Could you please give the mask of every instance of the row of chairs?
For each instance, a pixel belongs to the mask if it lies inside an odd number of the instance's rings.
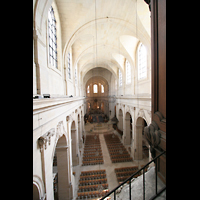
[[[89,157],[97,155],[96,154],[96,152],[92,152],[88,153],[84,153],[83,156],[85,157]],[[97,152],[100,154],[98,155],[102,155],[102,151]]]
[[[80,181],[79,179],[79,186],[90,185],[94,185],[98,184],[107,183],[107,178],[102,178],[102,179],[88,180]]]
[[[90,157],[85,157],[84,156],[83,161],[89,161],[98,160],[102,160],[103,158],[103,156],[92,156]]]
[[[82,166],[93,165],[103,164],[103,158],[102,153],[101,146],[99,138],[99,135],[87,135],[86,138],[84,149],[82,164]],[[98,155],[97,153],[98,151]]]
[[[122,144],[116,143],[115,146],[107,146],[110,150],[114,150],[119,148],[124,149],[125,148]]]
[[[82,166],[95,165],[99,165],[104,163],[103,160],[93,160],[91,161],[82,161]]]
[[[84,145],[86,146],[90,146],[92,144],[94,146],[95,145],[96,146],[100,145],[100,140],[95,140],[93,141],[89,141]],[[93,143],[91,143],[91,142],[92,142]]]
[[[100,143],[99,142],[97,143],[89,143],[86,145],[84,146],[87,147],[100,147]]]
[[[124,148],[126,147],[122,148],[110,149],[108,147],[109,151],[110,152],[114,154],[119,153],[119,150],[123,151],[123,153],[128,153],[129,154],[127,150]]]
[[[111,159],[112,163],[126,162],[132,162],[133,160],[131,157],[129,158],[121,158],[115,159]]]
[[[108,149],[112,163],[125,162],[130,162],[134,160],[130,157],[130,155],[124,146],[121,142],[117,135],[111,134],[104,134],[104,136]]]
[[[87,144],[85,144],[85,147],[90,147],[94,148],[95,147],[99,147],[100,145],[100,141],[96,142],[98,141],[92,141]]]
[[[115,168],[115,172],[124,172],[129,171],[138,170],[138,166],[130,166],[132,167],[127,167]]]
[[[82,171],[80,175],[79,186],[77,200],[84,199],[88,199],[99,198],[105,195],[109,192],[108,187],[106,175],[106,171],[104,170],[93,170],[89,171]],[[82,180],[87,177],[88,178],[93,178],[89,180]],[[101,184],[101,190],[99,190],[100,186]],[[99,178],[99,177],[105,177],[100,179]]]
[[[85,147],[85,150],[83,151],[87,152],[90,151],[101,150],[101,147]]]
[[[81,176],[83,176],[87,175],[87,176],[99,174],[106,174],[106,171],[104,170],[93,170],[91,171],[82,171],[80,175]]]
[[[112,151],[110,151],[110,155],[112,156],[117,155],[119,154],[119,150],[118,150],[114,152]],[[130,154],[126,151],[121,150],[123,151],[122,152],[125,156],[127,154],[128,155]]]
[[[112,137],[107,137],[109,140],[111,138],[112,140],[112,142],[108,142],[109,147],[110,146],[114,146],[116,144],[121,144],[120,140],[118,138],[117,140],[112,138]]]
[[[117,177],[118,183],[121,184],[123,182],[134,173],[138,170],[138,166],[130,166],[132,167],[127,167],[115,168],[115,172]],[[135,178],[141,174],[138,174],[133,177],[134,178]]]
[[[116,172],[116,175],[117,177],[130,176],[138,170],[135,170],[135,171],[121,172]]]
[[[82,181],[83,180],[88,180],[101,179],[106,177],[106,174],[95,174],[97,175],[93,175],[87,176],[88,175],[84,176],[80,176],[80,180]]]
[[[118,183],[120,184],[126,180],[126,179],[130,177],[131,176],[125,176],[121,177],[117,177]],[[136,174],[133,178],[137,178],[139,175],[140,174]]]
[[[86,150],[101,149],[101,146],[85,146]]]
[[[110,156],[111,159],[118,159],[125,158],[129,158],[131,157],[127,154],[120,154],[116,155]]]
[[[98,190],[98,186],[100,185],[96,184],[98,185],[93,185],[79,186],[79,188],[78,192],[94,191]],[[104,189],[108,189],[108,184],[106,183],[107,184],[102,184],[102,185]]]

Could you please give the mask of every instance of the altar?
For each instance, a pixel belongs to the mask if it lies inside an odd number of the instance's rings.
[[[104,121],[104,119],[105,115],[103,114],[91,114],[91,116],[94,124],[95,123],[103,123]]]

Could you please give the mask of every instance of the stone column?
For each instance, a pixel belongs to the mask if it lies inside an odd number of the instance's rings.
[[[61,146],[56,148],[57,163],[58,177],[58,195],[59,199],[63,200],[68,199],[70,199],[70,185],[68,175],[69,177],[68,166],[68,153],[67,151],[68,147],[66,146]]]
[[[124,134],[124,144],[126,145],[130,145],[131,141],[130,134],[130,119],[125,119],[125,126],[124,131],[125,129],[123,136]]]
[[[136,132],[134,140],[134,145],[135,143],[134,147],[135,145],[134,159],[139,160],[143,159],[142,150],[142,132],[143,126],[141,125],[136,125]]]

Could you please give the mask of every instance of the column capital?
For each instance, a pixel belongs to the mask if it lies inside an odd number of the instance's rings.
[[[53,128],[51,129],[43,135],[42,136],[38,138],[38,144],[40,148],[40,152],[42,152],[42,151],[45,147],[45,151],[47,148],[47,144],[48,142],[50,146],[51,142],[51,137],[54,136],[55,132],[55,128]]]

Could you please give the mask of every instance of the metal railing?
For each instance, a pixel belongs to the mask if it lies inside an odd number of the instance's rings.
[[[166,190],[166,186],[165,186],[161,189],[158,191],[157,188],[157,166],[158,162],[157,161],[161,155],[166,154],[166,151],[164,151],[161,153],[152,160],[142,167],[141,169],[134,173],[122,183],[120,184],[115,188],[99,200],[102,200],[109,196],[113,193],[114,193],[114,200],[116,200],[116,193],[117,189],[121,187],[121,186],[125,184],[129,181],[129,200],[131,200],[131,180],[134,176],[138,174],[143,170],[143,200],[145,200],[145,168],[150,164],[153,162],[155,162],[155,173],[156,171],[155,180],[155,195],[150,198],[152,200],[156,198],[158,196],[165,190]]]

